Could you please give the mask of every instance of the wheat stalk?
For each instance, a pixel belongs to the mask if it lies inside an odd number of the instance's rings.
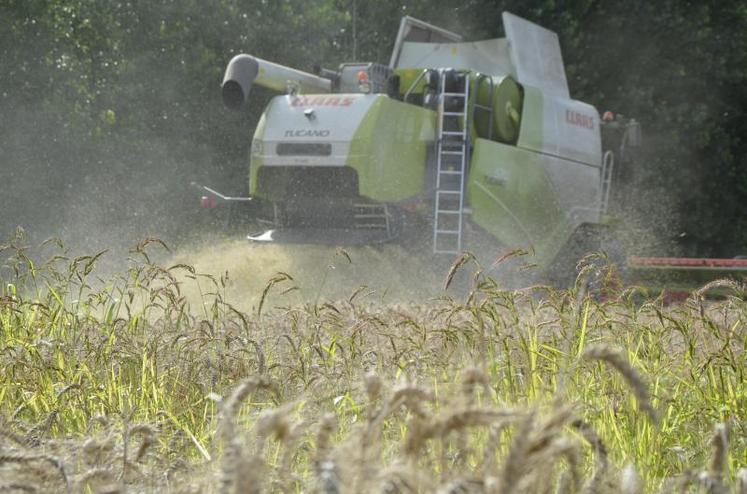
[[[620,474],[620,494],[643,494],[643,486],[642,481],[634,465],[629,463],[623,469]]]
[[[530,444],[528,438],[535,424],[535,413],[532,409],[517,425],[514,431],[513,438],[497,484],[497,490],[493,493],[508,494],[515,492],[518,484],[525,472],[524,467]]]
[[[59,473],[64,483],[66,492],[70,492],[71,488],[70,481],[68,477],[63,463],[57,458],[51,456],[38,454],[10,453],[2,453],[0,456],[0,465],[7,463],[15,463],[22,464],[34,462],[45,462],[51,464]]]
[[[632,390],[637,400],[638,406],[640,410],[646,413],[654,424],[658,424],[659,420],[658,413],[653,407],[647,385],[642,377],[619,352],[613,350],[606,346],[598,345],[587,348],[584,353],[584,358],[603,361],[611,366],[621,374]]]
[[[259,389],[269,389],[273,387],[272,381],[265,376],[251,377],[239,385],[224,403],[220,425],[220,436],[226,446],[222,460],[221,477],[221,493],[226,494],[243,490],[250,489],[248,492],[256,492],[252,489],[258,489],[259,480],[257,476],[259,462],[252,458],[247,458],[238,434],[235,429],[235,420],[243,402],[250,394]]]
[[[736,477],[735,490],[735,494],[747,494],[747,468],[742,468],[737,472]]]

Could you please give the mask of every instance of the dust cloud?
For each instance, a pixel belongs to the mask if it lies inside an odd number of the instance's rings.
[[[423,301],[446,294],[441,287],[446,273],[443,263],[435,263],[427,257],[416,255],[397,244],[337,247],[321,245],[289,245],[253,243],[240,239],[209,240],[202,244],[183,248],[168,260],[168,264],[185,264],[194,267],[197,273],[209,274],[217,279],[227,278],[225,293],[220,294],[227,302],[241,310],[254,310],[268,282],[279,273],[285,273],[292,278],[276,285],[271,291],[270,305],[285,306],[347,299],[358,291],[357,299],[373,302],[397,303],[411,301]],[[203,302],[202,295],[216,288],[205,276],[196,283],[184,282],[184,292],[193,307]]]

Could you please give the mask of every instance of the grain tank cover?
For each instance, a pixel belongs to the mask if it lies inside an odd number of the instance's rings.
[[[502,16],[506,37],[494,39],[466,42],[459,35],[408,17],[403,18],[390,63],[391,68],[422,68],[445,67],[475,71],[480,73],[501,76],[511,75],[520,84],[535,87],[546,93],[556,97],[569,98],[569,92],[558,38],[556,33],[505,11]]]
[[[506,39],[492,39],[472,42],[433,43],[415,42],[407,42],[403,44],[398,60],[397,68],[415,68],[446,67],[461,70],[473,70],[485,74],[502,76],[515,74],[509,54],[508,43]]]
[[[399,59],[402,48],[405,42],[418,42],[433,43],[456,42],[463,40],[461,35],[460,35],[408,16],[404,16],[401,21],[390,62],[390,67],[393,68],[405,66],[400,63]]]
[[[569,98],[569,93],[564,66],[557,34],[538,25],[505,11],[502,16],[509,47],[511,59],[515,72],[511,72],[520,83],[536,87],[544,92],[558,97]]]

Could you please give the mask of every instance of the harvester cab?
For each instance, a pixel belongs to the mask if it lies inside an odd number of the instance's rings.
[[[594,106],[570,98],[557,34],[509,13],[502,14],[506,38],[464,42],[462,36],[409,17],[403,17],[388,66],[380,63],[346,63],[336,71],[319,70],[314,75],[243,54],[235,56],[228,64],[222,86],[225,106],[237,110],[245,104],[254,83],[283,93],[270,100],[256,128],[251,147],[249,198],[227,198],[208,188],[203,189],[209,201],[248,204],[251,214],[267,230],[249,239],[298,242],[369,243],[393,240],[409,227],[403,212],[418,214],[426,222],[434,253],[456,254],[465,249],[465,225],[467,221],[491,236],[496,244],[506,247],[532,247],[540,263],[548,266],[575,236],[603,223],[620,143],[634,145],[630,122],[603,122]],[[609,148],[603,144],[602,127],[606,125],[612,138],[603,140],[617,143]]]

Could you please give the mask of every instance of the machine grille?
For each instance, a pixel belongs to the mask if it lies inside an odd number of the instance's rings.
[[[279,142],[276,147],[276,153],[280,156],[330,156],[332,152],[332,145],[329,143],[307,143],[285,142]]]

